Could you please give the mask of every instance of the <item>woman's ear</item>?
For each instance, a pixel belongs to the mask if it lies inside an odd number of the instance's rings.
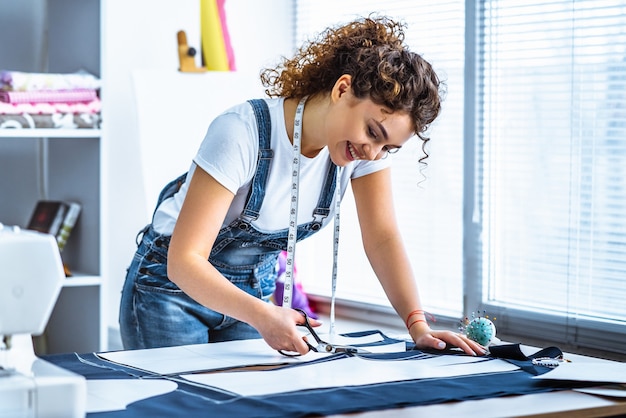
[[[333,87],[331,94],[331,99],[334,101],[338,100],[342,96],[346,93],[350,92],[351,86],[352,76],[347,74],[343,74],[345,75],[340,76]]]

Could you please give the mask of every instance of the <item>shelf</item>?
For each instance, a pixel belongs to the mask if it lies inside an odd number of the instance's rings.
[[[99,138],[101,135],[101,129],[0,129],[0,138]]]
[[[45,354],[103,351],[107,348],[105,288],[108,280],[102,251],[106,246],[102,232],[106,229],[103,211],[103,185],[106,180],[103,142],[106,130],[91,127],[100,125],[100,118],[90,114],[89,121],[75,121],[74,125],[31,124],[36,128],[0,128],[0,220],[8,225],[26,225],[35,203],[43,199],[81,202],[82,208],[78,221],[62,254],[63,262],[68,265],[73,275],[65,280],[47,324]],[[101,0],[34,0],[22,1],[0,0],[0,39],[16,40],[11,48],[0,49],[0,62],[8,68],[19,68],[23,71],[36,73],[43,69],[50,74],[75,73],[79,68],[101,79],[101,10],[105,2]]]
[[[67,277],[64,283],[63,282],[63,287],[72,287],[93,286],[100,286],[102,283],[102,279],[100,276],[86,275],[78,274],[74,274],[73,276]]]

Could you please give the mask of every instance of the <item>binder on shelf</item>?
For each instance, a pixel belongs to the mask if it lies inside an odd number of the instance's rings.
[[[41,200],[37,202],[26,229],[33,230],[44,233],[50,234],[56,237],[63,223],[69,207],[67,203],[62,201],[45,200]]]
[[[76,202],[59,201],[51,200],[40,200],[37,203],[27,227],[27,229],[33,230],[53,235],[56,239],[60,252],[62,252],[73,229],[76,223],[82,208],[80,204]],[[67,265],[64,263],[65,274],[69,277],[73,275]]]

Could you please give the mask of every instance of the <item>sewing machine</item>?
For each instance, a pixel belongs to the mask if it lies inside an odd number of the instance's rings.
[[[52,235],[7,226],[0,224],[0,418],[23,418],[84,417],[86,404],[86,382],[83,377],[45,361],[35,355],[31,336],[42,334],[61,289],[65,276],[57,243]]]

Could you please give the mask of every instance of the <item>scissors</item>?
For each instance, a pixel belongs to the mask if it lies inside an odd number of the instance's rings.
[[[325,342],[319,336],[309,322],[309,318],[307,314],[304,310],[297,308],[293,309],[304,315],[304,324],[297,324],[306,328],[310,334],[316,341],[316,345],[313,345],[304,339],[311,351],[322,353],[346,353],[350,354],[369,353],[369,351],[357,347],[346,345],[337,345]],[[290,357],[296,357],[302,355],[296,352],[291,352],[280,350],[277,351],[281,354]]]

